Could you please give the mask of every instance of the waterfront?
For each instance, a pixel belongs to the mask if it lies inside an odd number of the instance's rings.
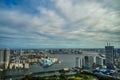
[[[38,76],[48,76],[57,75],[61,74],[57,71],[62,69],[64,68],[73,69],[71,68],[76,67],[76,58],[82,58],[84,57],[85,59],[85,56],[92,56],[92,57],[96,56],[100,56],[99,54],[101,53],[90,51],[83,51],[83,53],[81,54],[75,54],[71,53],[67,54],[52,54],[45,52],[45,55],[52,57],[53,57],[57,58],[60,62],[61,63],[57,63],[52,65],[48,67],[43,67],[39,64],[41,63],[34,63],[29,67],[31,68],[25,69],[12,69],[10,70],[8,69],[2,72],[0,72],[1,77],[2,76],[7,76],[5,77],[9,76],[9,78],[6,80],[9,80],[10,76],[12,76],[10,77],[14,80],[15,79],[20,79],[26,75],[28,75],[32,74],[32,75],[37,77]],[[75,74],[75,72],[70,71],[69,75],[70,74]],[[117,72],[117,75],[115,75],[116,77],[119,76]],[[52,73],[50,72],[49,74],[49,71],[53,71]],[[88,61],[87,63],[89,63]]]
[[[83,54],[49,54],[49,53],[46,55],[51,56],[58,58],[61,62],[62,63],[55,64],[49,67],[45,68],[44,69],[41,65],[40,67],[40,64],[36,64],[36,63],[30,66],[32,67],[28,69],[23,69],[9,70],[1,72],[0,73],[1,77],[3,75],[20,75],[27,74],[35,72],[49,71],[52,70],[58,70],[66,67],[69,68],[75,67],[75,58],[79,56],[81,57],[85,55]],[[54,75],[52,74],[40,74],[41,76],[50,75]],[[93,55],[92,53],[91,55]]]
[[[22,73],[26,74],[24,73],[34,72],[47,71],[51,70],[55,69],[53,70],[60,69],[61,69],[65,67],[73,67],[75,64],[75,57],[76,57],[80,54],[48,54],[49,56],[53,56],[57,58],[62,61],[60,64],[55,64],[49,67],[45,68],[44,69],[41,65],[40,67],[40,64],[35,64],[31,65],[31,68],[29,69],[24,69],[12,70],[8,70],[4,72],[5,74],[6,75],[12,74],[13,71],[15,75],[16,74],[24,74]],[[4,73],[2,72],[0,72],[1,73],[3,73],[1,75]]]

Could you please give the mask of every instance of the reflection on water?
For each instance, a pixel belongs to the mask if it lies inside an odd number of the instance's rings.
[[[61,69],[66,67],[71,68],[71,67],[75,67],[75,58],[79,56],[80,57],[84,55],[82,54],[46,54],[49,56],[55,57],[62,61],[60,64],[56,64],[46,68],[41,67],[40,64],[36,64],[32,65],[30,69],[25,69],[13,70],[9,70],[1,72],[0,71],[0,75],[15,75],[13,74],[18,75],[23,74],[27,74],[31,72],[39,72],[43,71],[56,70]]]

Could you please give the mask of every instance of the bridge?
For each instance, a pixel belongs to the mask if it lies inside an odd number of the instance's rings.
[[[76,58],[76,67],[81,67],[82,69],[83,65],[85,68],[85,66],[89,67],[87,66],[92,67],[93,64],[101,65],[101,66],[105,65],[105,55],[95,52],[92,52],[88,51],[90,52],[84,51],[83,54],[77,57]]]

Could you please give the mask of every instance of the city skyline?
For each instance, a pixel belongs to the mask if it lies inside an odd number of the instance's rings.
[[[108,41],[109,42],[114,46],[118,48],[120,48],[120,35],[119,37],[120,31],[120,4],[120,0],[68,0],[0,0],[0,48],[6,48],[4,47],[15,48],[104,48],[104,47]]]

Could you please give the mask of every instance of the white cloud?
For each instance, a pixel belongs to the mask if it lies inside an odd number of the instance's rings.
[[[38,31],[38,32],[40,31],[42,33],[49,33],[49,34],[61,32],[61,29],[64,24],[64,19],[62,18],[53,11],[52,10],[48,10],[44,8],[40,8],[40,10],[43,16],[36,15],[34,16],[35,15],[25,14],[21,14],[20,12],[14,11],[8,11],[3,13],[5,13],[4,16],[6,16],[7,20],[11,21],[11,23],[15,23],[17,25],[23,25],[25,29],[26,33],[28,30],[28,32],[31,31]]]
[[[61,11],[64,15],[65,16],[66,16],[69,21],[73,22],[72,24],[72,28],[74,28],[65,35],[62,35],[65,37],[66,35],[68,39],[73,39],[80,40],[82,36],[82,39],[95,40],[96,40],[96,39],[100,41],[101,40],[110,40],[113,35],[113,37],[117,34],[113,34],[110,32],[116,32],[116,30],[119,31],[120,31],[120,30],[119,26],[115,26],[116,22],[117,24],[119,20],[120,22],[119,16],[118,18],[118,13],[110,8],[108,7],[104,7],[104,5],[94,0],[94,3],[92,0],[91,2],[89,1],[81,2],[77,1],[79,2],[72,4],[74,3],[70,0],[58,0],[60,1],[56,1],[56,5]],[[115,37],[118,39],[118,36]],[[102,32],[104,31],[105,33]]]
[[[65,22],[63,18],[58,15],[55,11],[46,9],[47,8],[41,8],[40,6],[39,10],[43,16],[40,18],[37,19],[43,21],[42,25],[43,24],[40,28],[39,26],[40,30],[42,27],[43,30],[42,31],[46,33],[52,34],[61,32],[62,26],[64,26],[64,22]],[[36,21],[35,19],[34,21]],[[39,25],[39,22],[38,23]]]
[[[1,10],[0,16],[4,21],[9,22],[10,26],[8,29],[5,25],[1,30],[5,32],[5,30],[9,33],[13,32],[17,34],[13,35],[9,34],[4,34],[3,36],[13,37],[26,38],[26,37],[30,38],[36,42],[38,41],[37,45],[39,42],[39,40],[49,40],[51,39],[54,41],[53,42],[57,40],[60,41],[65,40],[65,42],[55,43],[47,43],[44,45],[55,45],[59,44],[60,45],[65,44],[70,46],[74,45],[75,46],[78,44],[74,42],[76,41],[80,41],[80,42],[83,47],[85,43],[86,44],[90,42],[97,43],[101,43],[108,40],[114,41],[118,41],[119,39],[118,33],[120,30],[120,26],[119,24],[120,20],[118,12],[114,10],[109,7],[105,4],[99,3],[95,0],[90,1],[84,0],[81,1],[77,0],[53,0],[55,9],[51,9],[43,7],[40,6],[36,8],[39,12],[39,14],[33,14],[23,13],[18,10]],[[73,40],[73,44],[68,43],[66,44],[67,40],[68,42],[69,40]],[[106,5],[106,7],[104,7],[105,5]],[[45,41],[41,42],[43,43]]]

